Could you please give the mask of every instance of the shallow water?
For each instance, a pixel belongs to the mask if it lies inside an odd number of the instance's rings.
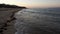
[[[46,9],[24,9],[20,11],[15,14],[15,16],[17,19],[15,25],[15,27],[17,31],[15,34],[60,34],[60,10],[48,9],[50,10]]]

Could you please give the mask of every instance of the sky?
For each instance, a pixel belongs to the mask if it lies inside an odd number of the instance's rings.
[[[43,8],[50,7],[60,7],[60,0],[0,0],[0,3],[8,4],[21,6],[30,7],[28,8],[37,7]]]

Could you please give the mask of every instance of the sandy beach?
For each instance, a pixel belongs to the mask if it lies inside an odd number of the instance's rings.
[[[16,31],[14,27],[14,19],[15,21],[14,16],[13,14],[23,9],[19,8],[0,8],[0,34],[15,34]],[[11,18],[11,16],[12,16],[12,17]],[[5,25],[6,24],[8,25]]]

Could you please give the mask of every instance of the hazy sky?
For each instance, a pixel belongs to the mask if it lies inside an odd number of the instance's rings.
[[[40,8],[45,7],[60,7],[60,0],[0,0],[0,3],[11,4],[22,6],[31,7],[42,7]]]

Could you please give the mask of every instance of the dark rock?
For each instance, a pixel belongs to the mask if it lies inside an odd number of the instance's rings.
[[[10,20],[7,20],[7,22],[10,22],[17,19],[14,17]]]
[[[0,33],[1,34],[3,34],[3,30],[1,28]]]

